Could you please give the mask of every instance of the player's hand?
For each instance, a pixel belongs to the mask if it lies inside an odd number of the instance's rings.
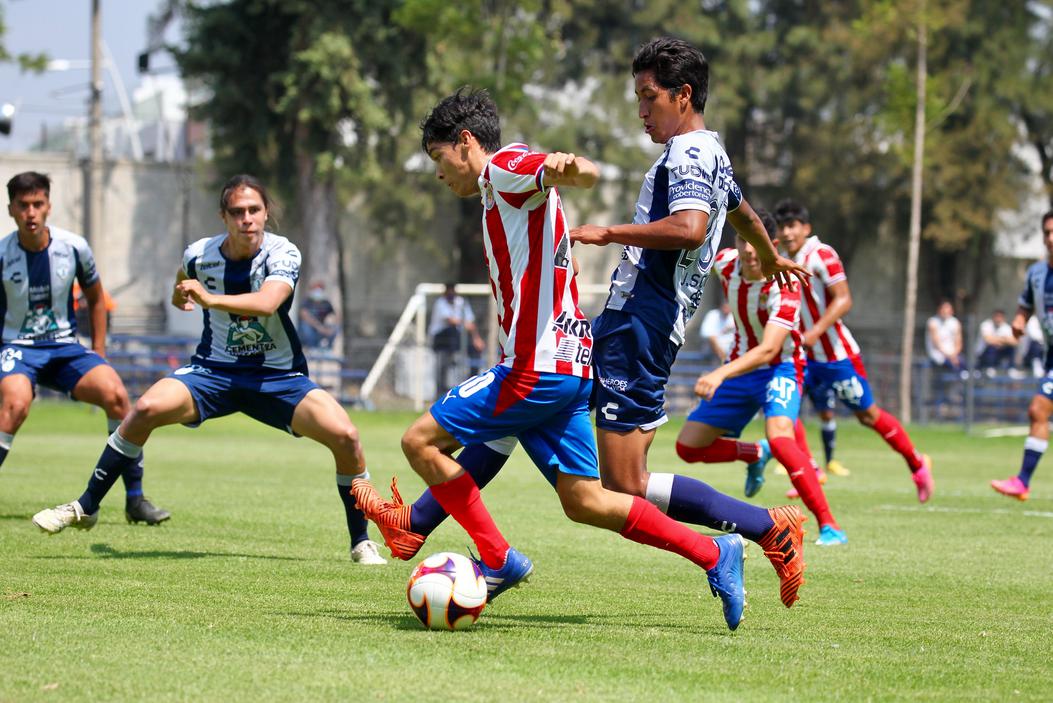
[[[557,180],[565,174],[569,176],[575,175],[577,171],[575,163],[576,156],[572,153],[552,152],[547,155],[543,164],[544,172],[544,177],[547,183],[551,179]]]
[[[186,309],[193,309],[193,303],[199,304],[203,309],[208,309],[211,305],[211,295],[197,279],[186,279],[175,284],[177,293],[181,293],[187,301],[191,302],[191,307]]]
[[[1026,321],[1022,322],[1015,319],[1014,320],[1011,327],[1014,338],[1017,340],[1021,339],[1026,333]]]
[[[585,224],[571,229],[569,233],[572,242],[576,243],[589,244],[600,246],[604,246],[609,243],[606,238],[607,228],[589,224]]]
[[[820,334],[813,328],[806,331],[802,336],[802,345],[806,347],[813,347],[819,340]]]
[[[695,394],[708,401],[712,399],[717,389],[722,383],[724,379],[720,373],[715,371],[702,375],[697,380],[694,389]]]
[[[766,278],[773,278],[781,286],[785,286],[790,290],[795,290],[798,281],[805,286],[810,285],[811,274],[807,269],[788,258],[776,254],[775,260],[768,262],[761,261],[762,272]]]
[[[171,304],[176,308],[183,311],[192,311],[195,307],[193,303],[182,290],[177,282],[174,287],[171,300]]]

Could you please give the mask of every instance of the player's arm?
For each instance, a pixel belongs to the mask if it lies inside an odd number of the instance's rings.
[[[105,356],[105,350],[107,326],[105,296],[101,282],[98,280],[93,284],[82,289],[89,308],[89,317],[91,321],[91,336],[92,350],[101,356]]]
[[[594,163],[585,158],[571,153],[553,152],[546,155],[543,166],[543,182],[545,186],[592,188],[599,179],[599,169]]]
[[[1026,328],[1028,320],[1032,312],[1031,308],[1020,305],[1017,310],[1011,323],[1011,327],[1015,338],[1019,339],[1026,334]]]
[[[694,250],[703,244],[709,217],[707,212],[700,210],[681,210],[659,220],[643,224],[625,224],[606,226],[586,224],[570,229],[571,241],[602,246],[613,243],[659,250]]]
[[[851,310],[853,303],[847,280],[842,280],[827,286],[826,290],[828,297],[827,307],[823,314],[810,329],[806,330],[803,336],[803,344],[808,347],[813,346],[829,328]]]
[[[780,322],[770,322],[765,325],[762,339],[758,345],[750,349],[744,354],[736,359],[725,364],[710,372],[699,377],[695,385],[695,393],[704,399],[711,400],[718,387],[727,379],[745,374],[769,362],[781,349],[790,329]]]
[[[789,259],[778,254],[772,241],[759,217],[744,197],[734,210],[729,209],[726,220],[744,240],[751,244],[756,251],[764,275],[769,279],[774,277],[779,285],[793,286],[795,277],[806,285],[811,274],[802,266]]]
[[[293,292],[292,286],[284,280],[265,280],[260,289],[251,293],[228,295],[219,295],[211,293],[196,279],[186,278],[176,284],[176,288],[181,291],[188,299],[206,309],[213,309],[237,315],[264,317],[273,315]]]

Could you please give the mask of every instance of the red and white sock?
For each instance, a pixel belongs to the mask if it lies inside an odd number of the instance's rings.
[[[711,444],[705,447],[693,447],[677,442],[676,447],[677,454],[685,461],[689,463],[722,463],[735,461],[754,462],[760,458],[760,448],[757,442],[743,442],[725,438],[718,438]]]
[[[719,548],[713,539],[696,532],[663,514],[660,510],[643,498],[634,496],[631,508],[625,524],[620,534],[629,540],[679,554],[706,570],[713,568],[717,563],[719,556]]]
[[[770,440],[773,455],[786,468],[790,478],[805,505],[815,516],[820,526],[829,524],[838,527],[836,521],[833,517],[813,466],[815,461],[808,455],[802,452],[795,441],[787,437],[778,437]]]
[[[468,473],[462,473],[459,477],[430,487],[432,495],[446,511],[467,531],[479,550],[480,557],[487,566],[493,569],[499,569],[504,565],[509,546],[484,505],[477,485]]]
[[[920,470],[923,466],[922,456],[915,448],[909,436],[897,419],[882,409],[878,409],[879,415],[873,426],[874,430],[879,433],[892,449],[901,454],[906,461],[912,473]]]

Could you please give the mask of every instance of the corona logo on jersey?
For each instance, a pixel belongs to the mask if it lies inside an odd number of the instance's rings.
[[[277,345],[255,317],[241,316],[229,323],[226,348],[227,353],[237,356],[244,356],[260,354],[276,349]]]
[[[58,327],[54,313],[47,305],[42,304],[38,304],[28,310],[22,324],[20,332],[23,336],[37,338],[52,332],[56,331]]]

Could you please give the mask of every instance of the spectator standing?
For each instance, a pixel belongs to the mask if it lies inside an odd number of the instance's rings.
[[[929,318],[926,325],[927,330],[926,339],[926,351],[933,364],[938,367],[945,367],[959,372],[963,369],[962,348],[962,331],[960,322],[954,315],[954,309],[952,303],[946,299],[941,301],[937,309],[937,314]]]
[[[436,353],[437,387],[442,388],[451,388],[464,378],[456,377],[462,360],[466,360],[472,376],[480,367],[480,355],[484,348],[484,343],[476,327],[474,314],[470,306],[464,298],[456,293],[455,283],[447,281],[443,295],[434,302],[428,331],[432,341],[432,347]],[[470,337],[471,347],[466,343]]]

